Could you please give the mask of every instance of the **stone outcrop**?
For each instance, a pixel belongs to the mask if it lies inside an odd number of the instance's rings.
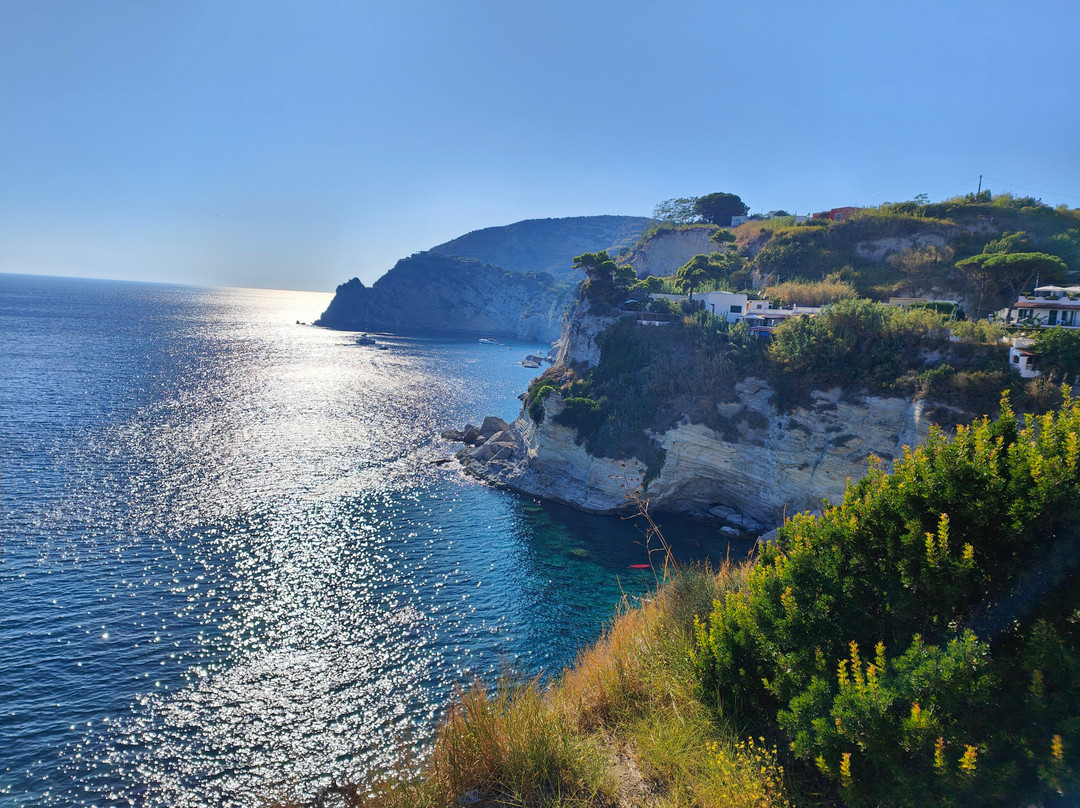
[[[589,301],[586,297],[579,304],[572,317],[568,318],[558,342],[558,348],[555,365],[583,364],[589,366],[597,364],[600,358],[600,350],[596,342],[597,336],[618,319],[617,317],[596,315],[592,313]]]
[[[711,225],[703,225],[676,229],[664,228],[657,230],[647,239],[619,258],[619,264],[629,264],[640,278],[650,275],[658,277],[672,275],[693,257],[700,254],[710,254],[717,250],[717,245],[710,241],[711,236],[721,228]]]
[[[491,483],[537,497],[559,501],[590,512],[617,512],[634,508],[633,494],[647,495],[653,508],[718,520],[729,535],[759,535],[797,511],[820,510],[824,501],[840,502],[848,481],[863,477],[875,457],[886,464],[926,438],[930,425],[922,401],[866,396],[846,397],[839,389],[813,392],[810,405],[782,414],[771,404],[774,392],[764,380],[748,378],[736,384],[734,401],[718,405],[712,428],[684,417],[675,427],[651,436],[666,452],[659,476],[647,481],[645,464],[634,457],[619,459],[595,457],[577,439],[576,430],[555,422],[565,407],[560,393],[551,391],[543,401],[544,416],[538,425],[525,408],[511,425],[485,421],[482,429],[470,426],[447,437],[463,436],[466,447],[457,454],[467,472]],[[573,362],[592,366],[600,357],[594,338],[611,320],[592,315],[584,304],[567,323],[556,368]]]
[[[683,423],[655,438],[667,453],[660,475],[645,486],[645,466],[635,458],[620,460],[593,457],[576,440],[576,430],[554,423],[563,406],[559,393],[550,393],[544,401],[544,421],[538,425],[524,411],[507,430],[493,434],[486,442],[458,454],[468,473],[527,494],[563,502],[588,511],[615,512],[631,508],[630,494],[642,490],[654,508],[716,519],[725,523],[733,533],[759,533],[779,523],[785,514],[820,509],[824,500],[839,502],[848,482],[866,474],[873,455],[885,463],[902,454],[904,445],[916,445],[926,437],[930,423],[923,416],[922,402],[876,397],[842,400],[839,391],[818,392],[811,407],[781,415],[769,403],[773,392],[762,380],[746,379],[737,386],[738,401],[726,405],[730,425],[723,434],[701,424]]]

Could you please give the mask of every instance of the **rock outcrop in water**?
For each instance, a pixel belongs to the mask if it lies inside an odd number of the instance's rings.
[[[623,460],[592,456],[578,440],[576,430],[555,422],[565,406],[559,392],[549,392],[543,402],[544,419],[538,424],[525,409],[509,427],[458,452],[465,471],[482,479],[533,496],[559,501],[588,511],[617,512],[633,507],[628,495],[643,490],[653,508],[718,519],[730,534],[757,534],[780,523],[785,513],[820,509],[825,500],[840,502],[847,482],[864,476],[873,456],[887,462],[901,454],[905,445],[916,445],[927,436],[930,424],[923,411],[923,402],[898,397],[844,396],[839,389],[812,393],[810,405],[781,414],[771,403],[774,392],[766,381],[748,377],[736,385],[737,400],[718,406],[730,426],[722,433],[684,417],[675,427],[653,437],[666,454],[659,476],[648,481],[645,463],[633,457]],[[568,361],[594,364],[594,337],[606,322],[584,310],[567,325],[558,367]]]
[[[557,286],[550,277],[516,273],[475,260],[448,256],[428,252],[403,259],[369,288],[355,278],[339,286],[331,303],[316,325],[345,330],[408,331],[452,331],[551,342],[558,338],[564,309],[573,299],[572,288]]]

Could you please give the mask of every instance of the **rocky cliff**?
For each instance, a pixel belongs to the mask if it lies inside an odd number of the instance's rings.
[[[709,240],[719,228],[713,225],[696,225],[691,227],[673,228],[660,228],[619,257],[618,264],[630,264],[639,278],[651,275],[658,277],[672,275],[693,257],[700,254],[709,254],[717,250],[717,245]]]
[[[317,324],[325,327],[349,330],[408,330],[451,331],[550,341],[558,339],[564,310],[577,301],[572,288],[582,276],[572,265],[575,255],[607,249],[615,252],[634,242],[650,220],[643,217],[619,216],[595,216],[523,221],[514,224],[475,231],[400,261],[369,288],[355,278],[339,286],[332,302]]]
[[[551,342],[558,338],[564,309],[573,299],[572,289],[559,287],[548,277],[520,274],[474,260],[429,253],[419,253],[396,263],[395,267],[368,288],[355,278],[339,286],[329,308],[315,324],[335,329],[388,331],[407,330],[453,331]]]
[[[813,407],[781,415],[769,404],[772,392],[764,382],[750,378],[738,385],[739,402],[729,405],[737,415],[735,436],[686,421],[656,438],[667,454],[660,475],[645,486],[645,465],[635,458],[618,460],[592,457],[576,440],[576,431],[553,421],[564,405],[558,392],[549,394],[543,406],[548,416],[538,425],[524,412],[504,431],[460,455],[466,469],[476,476],[530,495],[556,500],[590,511],[615,512],[629,508],[629,494],[642,489],[654,508],[716,518],[734,528],[751,532],[778,525],[785,513],[820,509],[824,499],[839,503],[847,483],[866,474],[872,454],[886,462],[902,454],[904,445],[915,445],[926,437],[930,422],[922,416],[922,403],[904,399],[869,397],[849,402],[838,400],[838,391],[817,393]]]
[[[577,439],[577,431],[556,422],[565,405],[559,392],[548,393],[543,403],[544,416],[539,424],[525,410],[505,429],[480,437],[458,455],[467,471],[483,479],[534,496],[563,502],[589,511],[614,512],[633,507],[628,498],[635,491],[645,492],[654,508],[719,519],[730,534],[759,533],[780,523],[785,513],[820,509],[824,500],[840,502],[847,482],[866,475],[872,456],[887,462],[902,454],[904,445],[916,445],[927,436],[930,424],[921,401],[864,396],[845,397],[839,389],[812,393],[810,405],[782,414],[772,403],[774,392],[765,381],[747,377],[735,386],[736,400],[718,405],[719,420],[728,425],[720,432],[684,417],[672,428],[653,436],[666,454],[659,475],[647,482],[645,463],[636,458],[616,459],[593,457]],[[581,371],[596,349],[580,348],[582,335],[591,346],[603,321],[580,309],[566,329],[560,363],[574,356]]]

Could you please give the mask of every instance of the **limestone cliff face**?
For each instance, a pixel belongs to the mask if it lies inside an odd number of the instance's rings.
[[[576,431],[553,422],[563,407],[559,393],[548,394],[543,422],[537,425],[525,412],[500,436],[502,456],[482,445],[462,455],[467,470],[483,478],[537,497],[552,499],[590,511],[611,512],[629,508],[628,493],[642,489],[654,508],[716,518],[752,531],[778,525],[785,513],[820,509],[824,500],[840,502],[848,480],[857,480],[868,472],[871,454],[886,462],[901,455],[905,445],[916,445],[928,435],[929,423],[923,416],[921,403],[899,398],[869,397],[851,401],[840,400],[839,391],[815,393],[813,407],[779,415],[769,402],[773,392],[763,380],[747,379],[738,386],[739,401],[728,405],[733,427],[723,435],[703,425],[685,422],[656,437],[667,453],[661,474],[645,486],[645,467],[638,459],[619,460],[592,457],[576,440]]]
[[[401,261],[369,288],[356,279],[339,286],[329,308],[315,324],[337,329],[390,331],[403,330],[452,331],[552,342],[559,337],[563,310],[573,300],[571,290],[557,287],[548,279],[515,273],[477,261],[428,253],[420,253]]]
[[[615,512],[632,507],[627,495],[642,491],[656,509],[718,518],[732,534],[759,533],[780,523],[785,513],[820,509],[824,500],[839,502],[848,482],[865,476],[873,456],[887,463],[926,438],[931,422],[923,415],[923,402],[901,398],[845,397],[839,389],[812,393],[812,405],[782,414],[770,403],[774,392],[765,381],[749,378],[737,383],[735,401],[718,405],[719,421],[726,425],[722,433],[684,417],[673,429],[652,436],[667,452],[660,474],[646,484],[646,465],[636,458],[616,459],[593,457],[577,440],[577,430],[555,423],[564,406],[559,392],[550,393],[543,401],[544,416],[538,425],[525,409],[508,428],[458,454],[467,471],[484,479],[530,495],[560,501],[588,511]],[[599,360],[594,338],[609,322],[580,308],[567,325],[556,367],[572,362],[590,365]]]
[[[600,358],[600,350],[596,342],[596,337],[618,318],[614,317],[596,315],[591,310],[589,301],[586,297],[579,302],[573,314],[565,323],[560,337],[555,366],[562,366],[579,363],[588,366],[592,366],[598,363]]]
[[[720,228],[710,225],[681,229],[661,229],[652,234],[649,238],[620,258],[619,264],[629,264],[640,278],[650,275],[658,277],[672,275],[693,257],[700,254],[709,254],[717,250],[717,245],[710,241],[711,236]]]

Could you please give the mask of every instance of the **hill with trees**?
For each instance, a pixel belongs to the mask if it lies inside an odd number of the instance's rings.
[[[431,248],[431,252],[452,256],[474,259],[519,273],[538,272],[550,273],[557,281],[578,280],[571,266],[575,255],[604,249],[616,253],[633,243],[650,222],[644,217],[604,215],[597,216],[526,220],[503,226],[480,229]]]

